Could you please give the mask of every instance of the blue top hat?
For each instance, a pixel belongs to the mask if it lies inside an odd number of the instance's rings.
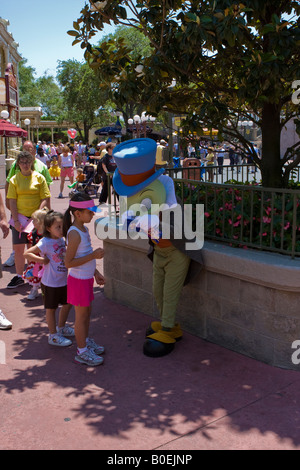
[[[157,145],[153,139],[145,138],[141,138],[139,139],[132,139],[124,142],[116,146],[113,151],[113,155],[117,168],[114,173],[113,180],[113,184],[116,191],[119,195],[129,197],[137,193],[157,179],[160,175],[164,173],[164,169],[155,170],[155,165]]]

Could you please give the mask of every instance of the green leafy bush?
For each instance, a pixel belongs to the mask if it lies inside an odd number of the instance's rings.
[[[182,182],[176,182],[176,192],[185,204],[193,204],[193,214],[196,215],[196,204],[204,204],[205,226],[205,238],[229,243],[233,246],[246,248],[251,247],[285,253],[294,253],[300,256],[300,223],[299,190],[272,190],[264,188],[255,183],[218,185],[214,184],[196,183],[187,184]]]

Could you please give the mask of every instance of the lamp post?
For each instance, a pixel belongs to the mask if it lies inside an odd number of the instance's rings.
[[[28,135],[27,136],[28,140],[30,140],[29,131],[29,127],[31,122],[30,119],[26,118],[24,121],[25,126],[26,124],[27,132]]]
[[[9,112],[6,110],[2,110],[1,113],[1,117],[6,120],[9,118]],[[7,159],[8,157],[8,149],[7,138],[6,136],[4,137],[5,141],[5,153]]]
[[[133,118],[136,128],[136,134],[138,139],[140,136],[141,126],[140,128],[141,121],[141,117],[139,115],[135,115]]]
[[[156,118],[155,117],[146,115],[144,111],[141,116],[137,115],[134,115],[133,118],[129,118],[127,122],[129,123],[130,129],[133,133],[134,130],[132,125],[135,124],[136,132],[136,137],[139,138],[142,134],[145,138],[147,135],[147,124],[148,120],[149,120],[153,126],[153,124]]]
[[[131,132],[133,133],[133,122],[134,122],[132,118],[129,118],[128,121],[127,121]]]
[[[2,110],[1,113],[1,117],[6,120],[9,118],[9,112],[6,110]]]
[[[238,126],[242,128],[244,132],[243,133],[245,138],[246,138],[246,134],[250,134],[250,131],[253,126],[253,121],[248,121],[244,120],[246,121],[240,121],[238,122]],[[251,129],[246,129],[249,127]]]

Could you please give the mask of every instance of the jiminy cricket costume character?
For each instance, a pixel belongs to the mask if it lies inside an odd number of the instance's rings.
[[[146,138],[128,140],[116,146],[113,155],[117,168],[114,173],[113,184],[116,191],[120,196],[126,196],[124,211],[120,202],[120,216],[125,223],[124,225],[129,231],[132,227],[137,231],[141,230],[149,236],[150,249],[148,255],[153,262],[153,294],[159,310],[161,321],[153,321],[146,332],[146,340],[143,347],[144,354],[151,357],[158,357],[166,355],[172,351],[177,341],[181,340],[183,333],[180,326],[176,321],[176,311],[182,288],[187,283],[191,276],[198,274],[202,267],[202,256],[199,250],[187,250],[183,227],[181,239],[174,237],[174,210],[180,202],[176,197],[173,180],[168,176],[163,174],[165,169],[155,169],[156,150],[157,146],[154,140]],[[169,238],[162,238],[165,232],[164,221],[161,210],[170,210],[169,225]],[[131,208],[137,205],[143,208],[143,216],[132,213]],[[156,207],[160,206],[158,213],[153,212],[153,207]]]

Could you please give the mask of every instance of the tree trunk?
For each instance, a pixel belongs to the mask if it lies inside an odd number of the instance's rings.
[[[89,132],[90,128],[89,124],[85,121],[83,122],[84,132],[84,142],[85,144],[89,143]]]
[[[280,156],[281,131],[280,112],[279,106],[268,103],[264,105],[262,113],[262,159],[261,164],[262,180],[262,184],[264,187],[279,188],[284,186],[284,182],[282,172],[282,164]]]

